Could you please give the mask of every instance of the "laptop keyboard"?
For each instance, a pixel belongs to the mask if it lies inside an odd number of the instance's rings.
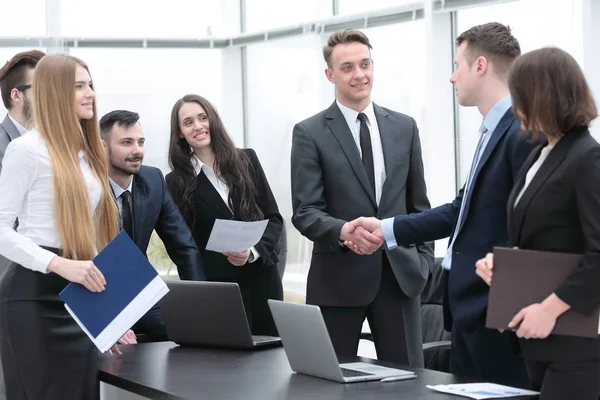
[[[344,368],[340,367],[341,368],[342,376],[345,377],[354,377],[365,376],[374,375],[372,374],[363,372],[355,370],[349,369]]]

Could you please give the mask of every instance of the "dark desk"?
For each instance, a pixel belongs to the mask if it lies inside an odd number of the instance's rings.
[[[123,356],[103,356],[100,378],[103,382],[133,393],[154,399],[258,399],[262,400],[281,399],[370,399],[387,400],[410,399],[457,400],[459,397],[434,392],[426,387],[427,384],[444,384],[457,383],[456,378],[451,375],[428,370],[416,369],[418,377],[411,380],[383,383],[378,381],[347,384],[339,383],[293,373],[290,368],[285,352],[281,347],[257,351],[241,351],[180,347],[171,342],[121,346]],[[387,362],[380,365],[394,366]],[[373,360],[361,359],[368,362]]]

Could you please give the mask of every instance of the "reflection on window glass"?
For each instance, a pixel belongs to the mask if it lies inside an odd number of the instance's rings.
[[[45,0],[1,0],[0,5],[0,14],[2,17],[2,21],[0,24],[0,36],[9,37],[46,36],[46,11]]]
[[[221,58],[219,50],[159,50],[141,49],[137,50],[125,49],[72,49],[71,54],[81,58],[88,64],[96,91],[99,117],[114,109],[125,109],[139,113],[146,138],[146,152],[144,164],[158,167],[167,171],[167,153],[170,131],[170,113],[175,101],[186,94],[193,93],[206,97],[219,109],[221,105]]]
[[[583,32],[576,6],[576,0],[520,0],[501,4],[471,8],[457,12],[457,30],[459,34],[473,26],[489,22],[499,22],[511,26],[513,34],[520,42],[522,53],[546,46],[557,46],[572,54],[579,63],[582,59],[582,50],[581,45]],[[477,134],[483,118],[475,107],[459,107],[460,166],[461,184],[465,181],[477,142]]]
[[[222,34],[221,29],[222,24],[221,1],[209,0],[175,0],[151,2],[144,0],[110,0],[96,1],[74,0],[61,0],[61,12],[62,36],[97,37],[206,37],[209,31],[216,35]]]

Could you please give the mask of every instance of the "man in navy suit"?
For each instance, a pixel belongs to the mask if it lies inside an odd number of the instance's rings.
[[[458,49],[455,59],[455,70],[449,81],[455,86],[459,103],[464,106],[477,106],[484,119],[479,131],[479,141],[466,182],[454,201],[429,210],[379,221],[372,219],[358,219],[354,226],[361,225],[384,238],[388,248],[450,237],[450,243],[442,265],[446,272],[446,285],[444,308],[445,329],[452,331],[451,364],[452,372],[457,375],[521,387],[529,386],[523,359],[513,351],[513,334],[484,328],[489,288],[475,275],[475,263],[494,247],[507,244],[507,200],[518,172],[533,146],[520,136],[520,124],[513,115],[507,82],[508,71],[512,63],[520,54],[520,46],[507,27],[498,23],[490,23],[470,28],[457,38]]]
[[[163,174],[158,168],[142,165],[145,152],[144,148],[145,140],[138,114],[130,111],[116,110],[103,116],[100,121],[101,134],[107,150],[109,161],[109,181],[120,212],[122,229],[128,233],[141,251],[145,254],[154,229],[163,242],[169,256],[177,266],[179,277],[184,280],[205,280],[202,258],[191,233],[183,217],[168,192]],[[159,307],[156,305],[134,325],[133,330],[136,334],[145,334],[150,342],[168,340]],[[125,334],[122,343],[131,343],[129,336]]]

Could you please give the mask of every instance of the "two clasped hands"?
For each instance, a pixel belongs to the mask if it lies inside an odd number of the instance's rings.
[[[520,338],[529,339],[544,339],[548,337],[553,329],[559,316],[571,307],[553,293],[540,303],[536,303],[528,306],[522,309],[513,317],[508,326],[512,330],[516,331],[516,335]],[[486,257],[476,262],[476,274],[490,286],[492,282],[494,261],[492,253],[488,253]]]
[[[381,221],[373,217],[360,217],[343,225],[340,238],[344,245],[359,255],[369,255],[381,248],[384,241],[383,234],[381,228]]]

